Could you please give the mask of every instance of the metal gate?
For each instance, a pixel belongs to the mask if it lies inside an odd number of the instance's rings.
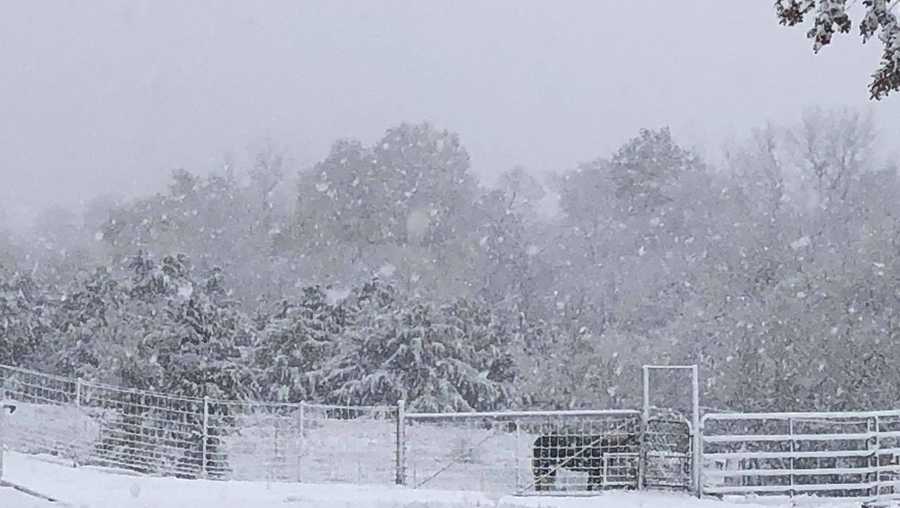
[[[642,427],[641,413],[634,410],[532,411],[465,413],[406,413],[400,434],[401,482],[413,487],[449,488],[520,494],[589,493],[610,489],[633,489],[639,487],[640,438]]]
[[[688,490],[699,494],[699,443],[700,435],[698,431],[700,425],[699,374],[697,365],[644,365],[643,370],[643,406],[642,415],[645,425],[642,434],[642,467],[641,482],[643,487]],[[690,377],[690,384],[672,378],[663,384],[652,384],[651,373],[659,373],[682,376],[686,372]],[[652,397],[659,392],[668,392],[670,398],[673,390],[682,392],[679,397],[685,400],[667,400],[657,406]]]
[[[690,423],[685,419],[676,415],[666,417],[653,417],[648,420],[643,434],[642,457],[642,485],[646,488],[685,490],[690,490],[692,486],[692,435]]]
[[[886,502],[900,499],[896,489],[900,484],[900,411],[877,412],[787,413],[759,413],[707,414],[703,420],[702,459],[702,488],[704,494],[720,496],[773,495],[793,498],[797,496],[814,496],[823,501],[828,497],[840,501]]]

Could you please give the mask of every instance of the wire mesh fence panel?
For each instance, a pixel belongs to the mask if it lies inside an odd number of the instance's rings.
[[[304,458],[308,463],[307,469],[316,481],[349,481],[359,483],[393,483],[395,479],[396,455],[397,407],[354,407],[319,405],[307,406]]]
[[[302,478],[300,457],[302,452],[301,404],[272,404],[245,402],[210,401],[207,409],[209,472],[211,476],[240,480],[296,481]]]
[[[95,430],[85,437],[94,438],[94,445],[87,450],[86,456],[78,457],[81,463],[127,469],[138,473],[193,478],[201,476],[203,472],[203,451],[204,443],[203,420],[204,403],[203,399],[174,397],[153,393],[101,385],[81,384],[78,410],[94,422]]]
[[[405,435],[408,484],[417,487],[465,489],[493,492],[543,493],[566,491],[592,491],[614,488],[636,488],[640,442],[640,414],[636,411],[570,411],[566,412],[520,412],[429,414],[407,414]]]
[[[144,474],[190,478],[318,482],[393,483],[395,479],[397,408],[228,401],[177,397],[73,380],[0,365],[0,398],[14,403],[18,409],[13,417],[6,418],[4,444],[9,449],[31,454],[45,454],[60,457],[73,464],[116,468]]]
[[[372,483],[390,483],[394,481],[396,440],[396,409],[391,407],[354,407],[333,405],[241,403],[211,401],[209,413],[209,431],[218,448],[210,457],[219,457],[211,470],[226,477],[244,480],[266,479],[280,481]]]
[[[89,418],[78,411],[75,403],[76,383],[71,380],[54,376],[49,376],[11,367],[0,366],[0,398],[16,405],[15,417],[6,418],[4,443],[7,448],[33,454],[48,454],[72,460],[90,446],[91,440],[84,435],[95,428]]]

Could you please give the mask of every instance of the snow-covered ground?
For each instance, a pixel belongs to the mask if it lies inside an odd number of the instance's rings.
[[[416,489],[379,485],[315,484],[187,480],[133,476],[86,467],[75,468],[54,459],[7,452],[5,456],[4,480],[23,486],[59,500],[66,506],[77,508],[355,508],[464,508],[479,507],[502,508],[725,508],[733,507],[754,508],[761,506],[747,503],[735,504],[714,500],[699,500],[686,495],[657,492],[610,492],[594,497],[493,497],[477,492]],[[60,505],[23,494],[12,489],[0,487],[0,508],[48,508]],[[790,506],[786,503],[766,503],[767,507]]]
[[[8,452],[5,457],[4,480],[30,488],[79,508],[238,508],[307,507],[340,508],[361,506],[372,507],[419,506],[494,506],[495,502],[481,493],[418,490],[389,486],[364,486],[340,484],[305,484],[272,482],[214,481],[187,480],[133,476],[87,468],[75,468],[46,459]],[[0,488],[0,508],[13,508],[52,505],[35,501],[9,489]]]

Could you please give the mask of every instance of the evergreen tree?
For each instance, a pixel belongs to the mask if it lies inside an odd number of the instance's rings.
[[[35,356],[47,344],[46,340],[52,335],[52,324],[51,319],[52,307],[43,288],[27,275],[17,274],[5,275],[0,271],[0,364],[19,366],[33,366],[38,360]]]
[[[83,280],[75,280],[60,298],[60,302],[54,311],[55,348],[49,355],[52,372],[70,377],[76,377],[90,381],[109,381],[101,377],[112,366],[111,361],[122,353],[116,349],[122,344],[116,332],[123,333],[117,326],[125,295],[107,267],[100,267]]]
[[[362,307],[363,316],[357,316],[349,350],[331,368],[328,380],[333,386],[332,398],[337,401],[354,404],[390,404],[404,398],[412,409],[424,411],[456,410],[469,411],[496,407],[498,403],[507,399],[509,387],[504,356],[491,349],[491,339],[465,335],[477,329],[480,323],[472,323],[472,316],[466,314],[463,306],[437,310],[428,303],[411,302],[386,308],[375,305]]]
[[[326,295],[319,286],[304,288],[302,299],[295,305],[285,300],[279,303],[277,311],[263,323],[255,353],[255,363],[259,372],[262,395],[269,400],[285,402],[316,401],[321,400],[322,366],[336,353],[340,334],[344,326],[341,309],[328,303]]]

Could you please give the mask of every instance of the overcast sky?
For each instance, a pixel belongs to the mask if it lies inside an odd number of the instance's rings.
[[[845,36],[815,57],[803,30],[778,26],[770,0],[746,0],[424,1],[243,1],[199,0],[47,1],[6,2],[0,10],[0,207],[19,221],[35,208],[54,203],[72,205],[101,193],[139,194],[159,190],[174,167],[204,172],[219,166],[226,152],[241,155],[268,142],[284,148],[301,167],[324,157],[332,141],[343,136],[374,142],[386,128],[402,121],[427,121],[460,133],[479,175],[491,175],[519,164],[539,170],[571,168],[580,161],[607,154],[640,128],[670,125],[679,141],[713,154],[722,143],[768,121],[790,121],[809,105],[873,108],[888,146],[900,139],[900,96],[869,104],[866,86],[881,53],[876,42],[863,47],[857,36]]]

